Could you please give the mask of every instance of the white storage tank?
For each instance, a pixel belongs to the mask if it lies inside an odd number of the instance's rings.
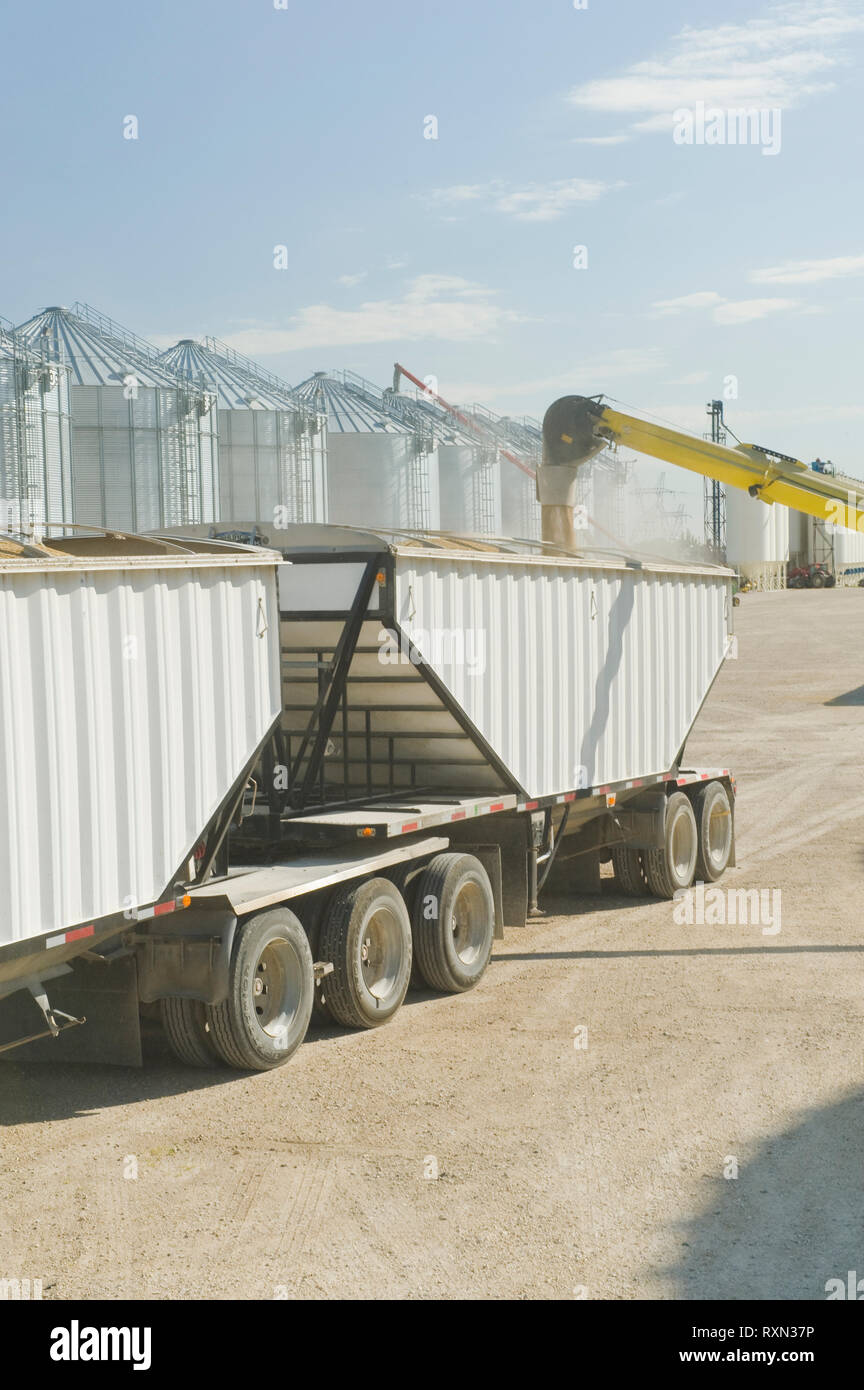
[[[536,483],[534,478],[506,457],[500,457],[502,501],[502,529],[505,536],[527,539],[537,539],[541,533],[541,511],[536,496]]]
[[[726,487],[727,546],[727,562],[758,589],[776,589],[785,587],[786,558],[788,558],[788,535],[785,521],[772,515],[783,510],[775,504],[764,503],[739,488]]]
[[[441,530],[455,534],[501,536],[503,530],[501,488],[501,462],[495,441],[480,436],[434,400],[418,392],[413,395],[384,392],[385,399],[402,413],[407,412],[424,421],[433,432],[437,445]]]
[[[425,530],[440,530],[438,463],[432,431],[421,432],[386,403],[384,393],[348,373],[317,373],[296,388],[296,394],[307,408],[326,418],[328,449],[328,513],[331,521],[354,525]]]
[[[774,536],[774,559],[785,566],[790,559],[790,512],[788,508],[779,504],[775,504],[770,508],[774,514],[773,518]]]
[[[500,472],[502,535],[526,539],[537,539],[541,534],[541,512],[536,496],[535,472],[540,460],[542,444],[532,439],[524,428],[507,417],[500,417],[480,404],[473,404],[465,412],[497,448]]]
[[[19,333],[40,354],[69,367],[71,375],[72,466],[72,508],[75,522],[131,531],[154,530],[161,526],[214,521],[218,505],[218,454],[216,397],[172,373],[153,347],[85,304],[76,303],[72,309],[49,307],[20,326]]]
[[[259,523],[266,529],[275,525],[327,521],[326,420],[299,400],[289,385],[210,336],[201,342],[186,338],[161,355],[172,371],[217,394],[219,445],[219,521],[236,524]]]
[[[501,473],[501,461],[496,448],[466,442],[439,444],[438,451],[441,506],[441,530],[459,534],[501,536],[503,529]]]
[[[834,556],[835,572],[838,584],[857,585],[864,576],[864,533],[846,528],[837,527],[834,534]]]
[[[47,521],[64,522],[71,519],[71,464],[70,375],[67,368],[28,348],[9,322],[0,319],[0,528],[16,531],[37,529]]]

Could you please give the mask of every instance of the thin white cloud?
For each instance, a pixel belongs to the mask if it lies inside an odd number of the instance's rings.
[[[494,211],[521,221],[549,221],[557,219],[574,205],[596,201],[609,193],[625,186],[623,182],[574,178],[541,184],[534,183],[520,187],[513,187],[497,180],[484,184],[468,185],[464,184],[435,189],[421,197],[430,205],[448,208],[462,204],[479,203]]]
[[[723,302],[723,297],[714,291],[701,291],[671,299],[656,301],[652,306],[660,315],[669,315],[676,314],[689,309],[711,308]]]
[[[582,111],[631,115],[635,131],[669,130],[674,110],[703,104],[724,109],[790,107],[836,86],[837,69],[847,60],[846,43],[864,32],[864,15],[839,0],[814,0],[810,3],[784,3],[768,8],[761,17],[704,28],[684,27],[658,55],[626,67],[619,75],[594,79],[571,90],[567,102]]]
[[[585,137],[575,137],[571,143],[584,144],[599,146],[612,146],[628,142],[632,140],[633,136],[627,133],[621,133],[613,135]]]
[[[253,358],[302,349],[388,342],[434,339],[462,342],[493,338],[504,326],[519,320],[518,315],[495,304],[492,290],[455,276],[427,274],[410,281],[401,299],[369,301],[349,311],[326,304],[315,304],[301,308],[284,327],[256,326],[227,335],[226,341],[234,349]]]
[[[738,301],[728,301],[716,307],[713,312],[714,321],[719,324],[728,325],[735,325],[755,321],[776,313],[786,312],[798,307],[798,301],[793,299],[773,298],[757,298]]]
[[[723,325],[735,325],[762,319],[773,313],[789,311],[798,307],[798,300],[782,298],[758,298],[736,301],[727,299],[714,291],[701,291],[671,299],[655,301],[652,307],[658,316],[669,316],[688,311],[709,310],[715,323]]]
[[[336,283],[341,286],[349,288],[357,285],[367,278],[368,272],[364,271],[352,274],[345,274],[337,277]]]
[[[749,277],[752,283],[775,284],[813,284],[831,280],[864,275],[864,255],[859,255],[813,260],[790,260],[776,266],[754,270]]]

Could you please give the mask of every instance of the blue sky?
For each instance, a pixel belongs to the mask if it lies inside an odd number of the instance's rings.
[[[601,392],[689,428],[703,430],[705,402],[737,378],[726,416],[738,435],[808,459],[818,454],[864,476],[861,322],[864,299],[864,138],[861,118],[864,12],[861,0],[781,4],[614,0],[528,2],[477,0],[421,5],[330,0],[180,0],[136,4],[81,0],[74,5],[8,7],[4,19],[4,215],[0,223],[0,314],[17,322],[48,304],[85,300],[161,345],[181,337],[214,333],[294,383],[319,368],[346,367],[384,383],[398,358],[420,376],[435,375],[445,396],[536,416],[560,393]],[[724,110],[751,106],[782,113],[780,150],[767,156],[758,144],[676,144],[671,113],[703,103]],[[287,246],[288,269],[274,269],[274,246]],[[588,268],[573,268],[575,245],[587,246]],[[128,115],[138,119],[138,139],[122,138]],[[437,119],[437,139],[423,138],[429,115]]]

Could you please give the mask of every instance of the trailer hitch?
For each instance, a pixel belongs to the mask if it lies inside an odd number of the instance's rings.
[[[86,1021],[86,1017],[78,1018],[50,1005],[44,985],[37,979],[32,979],[25,982],[23,987],[27,988],[41,1011],[48,1026],[45,1030],[19,1038],[11,1042],[0,1045],[0,1052],[5,1052],[47,1037],[58,1037],[60,1033],[74,1027],[83,1025]]]

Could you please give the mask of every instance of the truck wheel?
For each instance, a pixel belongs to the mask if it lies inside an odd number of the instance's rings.
[[[283,1064],[300,1045],[308,1029],[314,994],[313,958],[306,934],[296,916],[286,908],[278,908],[252,916],[238,929],[229,975],[228,999],[217,1005],[205,1007],[213,1043],[223,1060],[235,1069],[265,1071]]]
[[[691,802],[683,792],[676,792],[667,800],[665,826],[665,843],[663,849],[649,849],[644,852],[644,862],[648,884],[652,893],[659,898],[672,899],[676,891],[688,888],[694,880],[698,848],[698,838],[696,820]]]
[[[822,589],[825,585],[825,576],[818,571],[810,576],[810,587],[817,589]]]
[[[423,872],[417,861],[406,861],[387,871],[387,876],[404,898],[409,915],[409,919],[413,921],[414,902]],[[412,967],[409,982],[409,990],[422,990],[426,988],[426,983],[420,971],[416,953],[412,944]],[[413,873],[410,883],[406,880]]]
[[[324,978],[323,990],[328,1010],[336,1021],[348,1027],[365,1028],[378,1026],[388,1021],[400,1007],[407,991],[412,965],[412,945],[410,919],[403,897],[389,878],[378,877],[359,883],[348,884],[334,893],[321,931],[320,958],[333,964],[333,972]]]
[[[421,877],[416,897],[413,918],[414,949],[421,975],[429,987],[447,993],[463,992],[474,986],[486,971],[493,945],[495,917],[493,892],[487,873],[478,859],[468,854],[446,853],[435,857]]]
[[[730,802],[726,789],[721,782],[713,781],[700,790],[695,803],[695,810],[698,832],[698,847],[696,875],[701,882],[713,882],[720,878],[728,865],[732,849],[732,818]]]
[[[160,1002],[160,1011],[162,1026],[172,1051],[177,1059],[189,1067],[212,1068],[221,1060],[213,1044],[206,1018],[204,1004],[197,1001],[181,998],[163,998]]]
[[[612,861],[616,884],[619,889],[624,895],[634,897],[645,896],[649,891],[641,852],[625,846],[614,846],[611,851]]]

